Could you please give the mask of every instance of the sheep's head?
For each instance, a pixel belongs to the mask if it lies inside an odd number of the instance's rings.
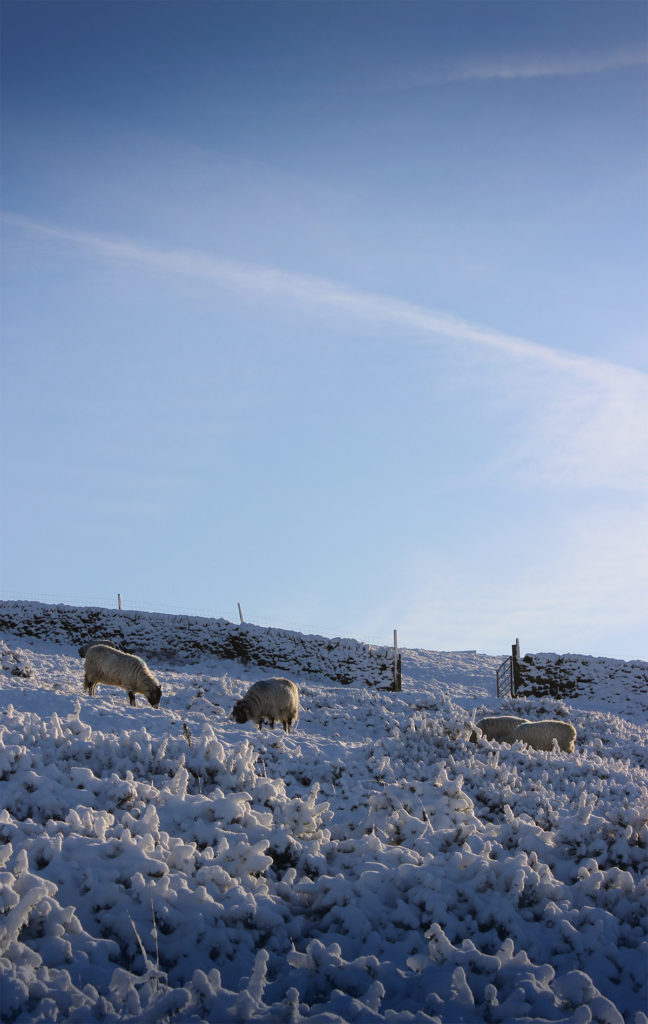
[[[154,685],[147,696],[147,698],[150,704],[155,708],[159,706],[161,698],[162,691],[160,685]]]
[[[241,699],[235,704],[231,713],[231,718],[238,724],[245,724],[249,719],[248,707],[245,699]]]

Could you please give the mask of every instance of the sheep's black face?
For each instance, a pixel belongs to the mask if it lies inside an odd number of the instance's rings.
[[[231,716],[237,724],[243,724],[247,722],[249,718],[247,706],[244,700],[240,700],[235,704],[231,714]]]
[[[159,707],[162,692],[160,687],[158,686],[153,688],[148,696],[149,703],[155,708]]]

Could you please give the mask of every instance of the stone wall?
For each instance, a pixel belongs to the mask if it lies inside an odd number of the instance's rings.
[[[205,655],[306,675],[321,676],[346,684],[357,682],[373,685],[390,686],[393,676],[393,653],[391,648],[365,644],[353,639],[331,638],[248,624],[234,624],[227,620],[139,611],[43,604],[38,602],[0,601],[0,632],[77,646],[91,639],[108,639],[123,649],[139,655],[152,663],[179,664],[197,663]]]
[[[585,695],[602,684],[608,684],[611,691],[623,694],[624,689],[629,693],[648,693],[648,663],[644,661],[630,661],[571,654],[527,654],[518,661],[519,674],[516,696],[525,697],[551,697],[566,699]]]

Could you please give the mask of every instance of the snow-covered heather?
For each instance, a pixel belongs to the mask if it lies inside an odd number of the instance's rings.
[[[5,634],[0,644],[0,927],[1,1015],[3,1022],[257,1022],[299,1024],[442,1022],[648,1024],[648,772],[646,695],[636,690],[612,695],[601,675],[591,692],[572,701],[496,699],[494,671],[499,660],[482,655],[405,652],[402,694],[293,675],[301,690],[301,715],[291,734],[232,723],[228,713],[252,680],[273,672],[207,658],[193,666],[151,664],[164,689],[159,710],[105,686],[91,699],[82,691],[82,663],[74,647]],[[497,712],[568,719],[579,730],[575,754],[533,751],[527,747],[467,742],[472,719]]]

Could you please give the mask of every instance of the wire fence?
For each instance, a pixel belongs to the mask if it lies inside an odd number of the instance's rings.
[[[266,628],[281,629],[331,638],[340,637],[352,639],[373,646],[392,646],[389,636],[350,634],[348,630],[296,621],[280,620],[266,613],[254,612],[252,617],[245,616],[244,622]],[[29,593],[0,589],[0,599],[10,601],[26,601],[50,604],[63,604],[81,607],[118,608],[121,595],[116,594],[104,595],[99,598],[86,595]],[[127,601],[123,597],[121,607],[126,610],[206,618],[225,619],[232,622],[239,621],[239,605],[233,601],[233,613],[227,613],[211,608],[182,607],[158,604],[145,600],[129,597]]]

